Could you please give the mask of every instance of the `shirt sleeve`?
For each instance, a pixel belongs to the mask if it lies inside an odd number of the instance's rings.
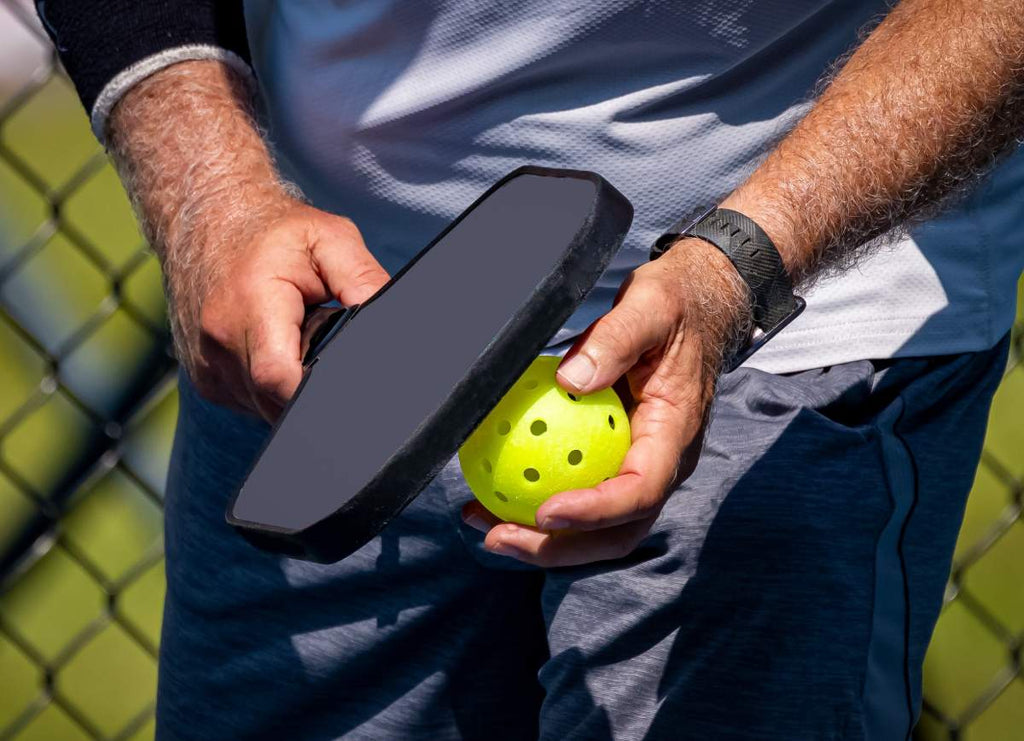
[[[250,80],[254,80],[245,26],[242,0],[35,0],[37,12],[89,116],[94,134],[103,143],[107,118],[116,103],[133,85],[169,65],[186,60],[217,59],[233,67]]]

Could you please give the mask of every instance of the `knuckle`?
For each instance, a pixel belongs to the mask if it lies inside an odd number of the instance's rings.
[[[606,323],[608,330],[617,334],[628,334],[632,332],[638,323],[639,317],[639,313],[635,307],[630,304],[622,303],[612,311],[605,315]]]
[[[623,357],[631,354],[636,343],[635,338],[638,318],[632,309],[623,308],[605,315],[604,328],[598,343],[610,354],[616,357]]]
[[[276,358],[263,356],[253,360],[250,367],[250,377],[254,385],[261,390],[273,392],[287,380],[288,372],[287,365],[283,362]]]
[[[632,508],[628,516],[628,520],[638,520],[646,517],[652,514],[655,509],[660,505],[660,496],[650,493],[645,493],[637,497],[632,504]]]
[[[304,250],[318,241],[317,237],[323,230],[322,223],[305,208],[291,210],[279,218],[267,227],[264,231],[255,241],[255,252],[260,255],[268,252],[279,253],[282,247],[288,247],[298,250]]]
[[[311,216],[307,216],[305,222],[311,233],[319,238],[312,240],[316,244],[320,244],[326,240],[320,239],[325,237],[328,244],[348,243],[363,244],[363,238],[361,232],[353,220],[347,217],[323,211],[315,211]]]
[[[199,320],[199,330],[201,342],[223,346],[227,344],[228,329],[226,320],[221,310],[214,303],[208,303],[201,309]]]
[[[357,285],[375,287],[382,285],[388,280],[388,276],[381,266],[374,264],[365,264],[356,269],[352,275],[352,279]]]
[[[330,215],[334,229],[342,236],[362,242],[362,236],[361,232],[353,220],[345,216],[335,215]]]

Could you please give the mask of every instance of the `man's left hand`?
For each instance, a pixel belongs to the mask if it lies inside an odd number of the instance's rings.
[[[465,504],[462,515],[467,524],[487,533],[484,544],[488,550],[543,567],[569,566],[622,557],[633,551],[647,534],[674,488],[692,473],[697,464],[709,407],[725,351],[748,324],[748,296],[744,284],[727,258],[713,246],[701,240],[687,239],[677,244],[657,260],[638,267],[622,285],[610,311],[592,324],[565,356],[558,369],[557,380],[568,392],[589,393],[611,386],[624,377],[629,394],[632,442],[618,475],[591,488],[570,490],[554,495],[536,511],[537,528],[500,521],[475,500]]]

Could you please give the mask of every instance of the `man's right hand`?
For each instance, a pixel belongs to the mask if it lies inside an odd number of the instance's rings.
[[[229,245],[226,257],[209,250],[189,270],[210,271],[214,280],[195,282],[168,275],[169,282],[179,284],[175,302],[179,356],[200,394],[212,401],[259,414],[268,421],[276,419],[302,379],[300,333],[306,306],[336,300],[345,306],[364,302],[388,281],[388,275],[366,247],[356,226],[350,221],[287,198],[268,216],[265,210],[243,243]]]
[[[367,248],[352,221],[312,208],[291,194],[279,178],[272,159],[254,121],[251,104],[252,83],[221,62],[208,60],[178,63],[158,71],[130,89],[112,111],[106,132],[110,151],[150,243],[160,258],[166,281],[171,323],[179,358],[203,397],[274,420],[301,380],[300,334],[306,306],[337,299],[345,306],[366,301],[389,277]]]

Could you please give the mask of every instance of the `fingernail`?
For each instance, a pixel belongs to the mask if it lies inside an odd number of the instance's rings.
[[[491,547],[491,552],[500,555],[511,557],[520,558],[525,554],[519,549],[506,543],[500,542]]]
[[[583,390],[593,379],[597,370],[593,361],[586,355],[577,353],[559,366],[556,373],[579,390]]]
[[[473,514],[465,518],[464,521],[467,525],[478,531],[485,533],[490,530],[490,526],[487,521],[478,515]]]
[[[570,523],[563,519],[555,517],[549,517],[544,519],[540,527],[544,530],[558,530],[570,527]]]

